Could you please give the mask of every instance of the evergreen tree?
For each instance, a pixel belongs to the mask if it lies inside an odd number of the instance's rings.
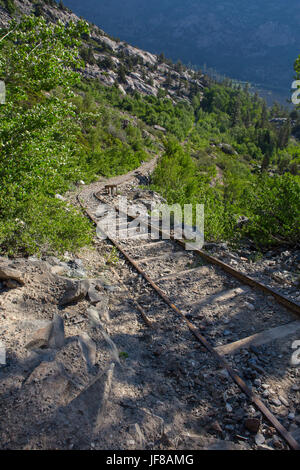
[[[80,55],[85,62],[86,63],[92,65],[96,64],[96,60],[94,56],[92,47],[82,47],[80,51]]]
[[[165,63],[166,59],[165,54],[162,52],[161,52],[158,57],[158,61],[160,64]]]
[[[167,87],[171,87],[172,85],[172,79],[170,71],[169,71],[166,78],[165,83]]]
[[[244,123],[246,128],[249,128],[251,125],[251,113],[249,107],[247,107],[244,119]]]
[[[288,144],[291,133],[291,123],[290,119],[286,119],[288,120],[281,126],[278,136],[278,147],[281,149],[285,148]]]
[[[126,83],[126,71],[123,65],[121,64],[118,69],[118,80],[122,83]]]
[[[175,69],[178,73],[182,73],[183,69],[183,65],[181,61],[179,60],[178,60],[174,67]]]
[[[261,112],[260,126],[261,128],[265,128],[269,126],[268,116],[268,112],[266,103],[264,101],[263,104]]]
[[[240,95],[239,93],[237,97],[235,100],[232,113],[232,126],[238,126],[241,122],[241,100]]]

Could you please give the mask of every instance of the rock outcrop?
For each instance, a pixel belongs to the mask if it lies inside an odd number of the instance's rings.
[[[161,91],[167,97],[175,101],[179,99],[189,101],[190,91],[197,89],[200,93],[205,84],[204,76],[182,66],[178,67],[169,63],[164,63],[158,56],[134,47],[122,41],[110,37],[97,26],[90,24],[90,37],[84,41],[83,49],[89,53],[84,58],[86,65],[82,73],[84,77],[97,80],[108,87],[117,84],[123,94],[138,92],[145,95],[157,96]],[[65,23],[72,21],[76,22],[80,19],[67,8],[61,9],[57,4],[37,4],[29,0],[14,0],[16,10],[11,14],[0,5],[0,28],[7,28],[12,17],[18,17],[24,14],[30,14],[43,15],[48,21],[53,22],[61,21]]]

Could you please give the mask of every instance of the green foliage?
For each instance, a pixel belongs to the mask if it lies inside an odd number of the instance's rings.
[[[8,200],[15,205],[4,219],[1,216],[0,235],[0,253],[6,253],[13,256],[17,253],[23,254],[52,253],[63,253],[70,250],[75,250],[90,243],[92,232],[92,227],[83,215],[63,202],[45,195],[34,193],[26,202],[18,203],[12,199]],[[20,218],[14,217],[18,214]]]
[[[122,65],[120,65],[118,69],[118,78],[121,83],[125,83],[126,81],[126,70],[124,66]]]
[[[203,120],[203,116],[202,109],[212,117],[215,125],[224,136],[223,141],[233,144],[234,147],[239,153],[248,155],[252,158],[264,161],[264,167],[267,167],[272,155],[279,149],[285,148],[288,144],[291,132],[289,120],[286,125],[279,129],[269,122],[271,117],[275,110],[268,110],[263,100],[259,99],[254,95],[250,95],[247,90],[242,90],[223,85],[216,84],[205,90],[203,101],[199,106],[200,112],[200,116]],[[287,117],[288,113],[286,110],[280,109],[280,116]]]
[[[121,351],[119,354],[120,359],[122,359],[126,360],[129,356],[129,354],[127,352]]]
[[[1,231],[0,244],[2,250],[12,254],[20,251],[26,253],[45,249],[61,251],[65,249],[75,248],[87,242],[91,236],[90,226],[80,214],[75,213],[53,197],[58,192],[63,192],[81,178],[90,183],[100,175],[111,176],[124,173],[135,168],[156,149],[154,135],[151,140],[144,132],[146,125],[129,121],[124,126],[124,114],[110,105],[111,98],[119,103],[121,93],[115,88],[108,90],[96,82],[83,83],[76,69],[82,66],[78,51],[87,51],[87,58],[91,57],[90,48],[82,49],[81,37],[90,34],[85,22],[51,25],[39,16],[24,16],[18,26],[12,21],[9,34],[0,42],[0,77],[6,81],[7,101],[0,109],[1,126],[0,133],[0,208]],[[40,203],[43,207],[43,214],[40,213]]]
[[[80,51],[80,55],[84,62],[88,64],[93,65],[96,63],[96,60],[93,53],[93,49],[90,47],[82,47]]]
[[[146,124],[151,126],[158,125],[165,128],[169,133],[175,135],[180,140],[184,139],[194,123],[194,112],[192,107],[188,104],[184,102],[178,102],[175,106],[170,99],[157,98],[153,96],[143,96],[136,94],[133,96],[124,96],[118,101],[117,106],[138,117],[143,120]]]
[[[86,23],[82,22],[75,24],[71,22],[66,26],[60,22],[55,25],[47,23],[43,17],[25,16],[18,25],[13,21],[10,27],[10,33],[6,39],[0,43],[0,76],[6,82],[8,90],[8,104],[15,100],[19,102],[28,99],[28,93],[45,91],[49,91],[58,86],[63,86],[66,90],[79,81],[79,75],[74,69],[79,68],[82,64],[78,59],[78,48],[80,36],[88,29]]]
[[[139,166],[141,162],[149,159],[149,152],[154,151],[156,145],[143,132],[142,126],[138,127],[136,123],[124,119],[124,115],[120,114],[119,110],[111,107],[114,99],[119,100],[119,90],[115,89],[109,90],[94,81],[86,84],[81,84],[78,88],[78,93],[84,94],[84,99],[79,95],[72,100],[77,109],[75,114],[78,114],[80,120],[81,134],[79,140],[83,147],[83,153],[80,160],[80,165],[85,174],[86,179],[91,180],[95,175],[112,176],[125,173]]]
[[[116,247],[113,246],[110,251],[106,256],[105,254],[106,264],[110,265],[114,265],[118,264],[119,260],[118,252],[116,248]]]
[[[153,188],[161,193],[170,204],[178,203],[182,205],[190,203],[204,204],[205,210],[205,239],[218,241],[224,239],[236,241],[245,236],[252,239],[259,246],[265,246],[286,241],[297,243],[299,238],[300,218],[300,189],[299,180],[288,173],[282,176],[270,177],[266,174],[258,175],[251,174],[247,165],[237,161],[231,162],[227,161],[224,167],[224,185],[219,187],[212,187],[209,183],[210,178],[206,175],[199,171],[199,165],[183,150],[181,146],[173,141],[166,144],[166,151],[160,160],[153,176]],[[237,219],[242,215],[248,217],[249,221],[242,230],[237,229]]]
[[[299,242],[300,228],[300,190],[299,181],[289,174],[281,176],[276,176],[271,178],[266,175],[262,175],[254,180],[252,185],[244,191],[243,198],[240,203],[244,213],[250,217],[250,221],[243,230],[244,234],[251,237],[256,243],[268,245],[268,244],[281,243],[286,240],[293,243]]]
[[[40,16],[24,16],[18,26],[12,21],[9,34],[0,42],[0,77],[6,81],[7,101],[0,109],[1,128],[0,133],[0,211],[1,231],[0,244],[2,251],[30,253],[34,251],[74,249],[91,239],[90,226],[81,215],[65,207],[54,198],[55,194],[64,192],[74,183],[83,178],[87,182],[95,180],[99,175],[110,176],[124,173],[135,168],[155,150],[155,145],[149,137],[143,135],[143,125],[129,122],[124,127],[124,117],[117,108],[112,108],[109,95],[119,100],[118,90],[112,89],[110,93],[98,84],[82,83],[76,70],[83,65],[79,57],[82,35],[88,35],[89,31],[86,24],[81,21],[76,25],[71,22],[66,26],[61,23],[55,25],[49,24]],[[41,215],[40,203],[44,211]]]
[[[153,176],[152,186],[171,203],[190,204],[205,204],[205,236],[207,240],[237,240],[245,236],[249,237],[258,245],[267,245],[285,240],[296,241],[299,236],[299,188],[300,146],[291,138],[291,118],[300,123],[298,114],[291,115],[276,103],[271,110],[257,96],[227,83],[215,84],[204,90],[203,97],[195,86],[190,89],[191,104],[183,100],[176,103],[166,97],[166,91],[162,88],[156,96],[143,96],[137,93],[124,95],[116,84],[110,88],[102,86],[96,80],[83,81],[78,72],[85,62],[91,64],[95,63],[94,48],[112,54],[107,45],[94,44],[85,22],[54,25],[46,22],[36,9],[35,15],[23,17],[19,24],[12,22],[7,35],[0,39],[0,79],[6,82],[7,100],[0,108],[0,252],[14,255],[18,253],[55,252],[77,249],[91,240],[91,226],[81,213],[55,198],[55,194],[64,192],[82,178],[87,184],[101,176],[108,177],[128,172],[158,153],[163,142],[165,149]],[[140,60],[134,57],[123,57],[118,70],[109,54],[100,64],[105,69],[115,68],[120,82],[126,82],[126,75]],[[249,223],[237,231],[237,219],[242,215],[249,217]],[[283,126],[276,126],[269,122],[272,117],[287,118]],[[165,128],[165,133],[154,129],[155,124]],[[179,61],[175,69],[182,70],[183,66]],[[299,74],[300,68],[297,61],[294,68]],[[159,61],[168,62],[162,54]],[[107,262],[114,262],[114,253]]]
[[[16,6],[14,0],[0,0],[0,5],[4,7],[8,12],[9,14],[13,14],[16,10]]]
[[[162,193],[169,203],[202,203],[205,207],[205,240],[228,240],[237,241],[245,236],[252,239],[257,246],[265,246],[285,241],[296,242],[299,237],[299,226],[300,188],[298,175],[300,164],[299,156],[300,148],[299,144],[290,142],[290,120],[278,128],[269,123],[272,113],[280,113],[281,117],[288,117],[287,111],[281,108],[269,110],[257,96],[251,96],[248,91],[216,84],[205,90],[203,100],[196,94],[192,101],[195,117],[195,124],[186,139],[184,148],[173,141],[167,142],[164,153],[153,175],[153,188]],[[240,216],[248,216],[249,222],[241,229],[236,225]],[[221,179],[212,184],[212,179],[216,177],[216,165],[221,174]],[[237,152],[230,150],[228,154],[221,150],[224,143]],[[269,168],[273,170],[271,176],[266,172]]]
[[[115,66],[114,62],[110,56],[107,56],[98,62],[99,67],[102,68],[109,70],[113,70],[115,67]]]
[[[190,155],[184,151],[180,145],[173,140],[166,142],[166,150],[164,154],[161,158],[153,176],[153,189],[159,191],[167,200],[169,204],[179,203],[183,206],[185,204],[204,204],[205,210],[205,237],[208,239],[220,240],[231,232],[231,223],[229,215],[226,211],[220,195],[216,189],[211,187],[209,183],[210,177],[202,173],[198,170],[196,162],[194,162]]]
[[[80,21],[77,25],[70,23],[67,27],[60,23],[56,25],[47,24],[43,18],[31,16],[22,18],[19,24],[12,22],[9,35],[0,42],[0,77],[6,81],[7,101],[0,109],[1,128],[0,133],[0,198],[1,248],[13,254],[19,251],[31,252],[45,246],[62,251],[66,246],[74,248],[90,238],[89,226],[83,218],[69,209],[65,211],[54,198],[55,192],[66,190],[70,182],[79,176],[78,165],[79,154],[76,159],[76,135],[79,129],[78,125],[74,119],[75,111],[74,107],[66,98],[71,95],[70,88],[79,82],[79,76],[75,70],[80,64],[77,58],[80,35],[87,30],[86,24]],[[64,99],[55,95],[54,90],[59,88]],[[83,226],[87,231],[82,235]]]

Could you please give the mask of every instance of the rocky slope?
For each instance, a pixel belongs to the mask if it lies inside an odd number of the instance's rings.
[[[24,449],[149,450],[190,450],[203,449],[216,450],[285,449],[286,445],[235,385],[229,379],[227,372],[196,342],[184,323],[155,295],[147,283],[113,251],[109,242],[95,239],[94,250],[84,249],[75,256],[66,252],[63,260],[54,257],[19,259],[0,258],[0,408],[2,419],[0,425],[0,449]],[[285,337],[285,344],[273,344],[271,348],[243,350],[231,359],[237,368],[244,370],[248,381],[294,436],[299,439],[299,370],[290,366],[289,361],[291,350]],[[134,203],[154,201],[159,195],[139,188],[142,178],[146,178],[149,167],[145,167],[136,172],[118,179],[122,195],[133,196]],[[213,307],[212,323],[203,323],[201,329],[206,335],[214,329],[213,337],[222,343],[228,341],[228,328],[232,328],[235,314],[229,324],[221,304]],[[247,290],[243,301],[251,311],[251,323],[242,327],[253,328],[253,311],[279,313],[280,309],[272,300]],[[80,199],[92,214],[99,206],[92,194],[105,187],[99,182],[80,190]],[[139,257],[149,256],[154,244],[134,241],[132,247],[140,251]],[[134,299],[142,305],[152,326],[146,324],[134,303]],[[229,279],[225,287],[237,287],[236,281]],[[69,193],[69,200],[75,202],[75,193]],[[5,349],[6,360],[1,363],[1,354]],[[215,320],[217,312],[222,318],[221,322]],[[215,272],[213,282],[219,282]]]
[[[123,93],[138,91],[143,94],[157,96],[160,90],[165,90],[166,97],[189,100],[189,91],[196,88],[201,91],[205,83],[204,76],[197,74],[193,71],[185,68],[180,68],[160,61],[158,56],[134,47],[125,42],[113,39],[95,25],[91,25],[91,31],[90,38],[86,41],[81,53],[86,63],[86,67],[83,73],[85,77],[97,79],[105,85],[111,86],[117,83]],[[36,14],[45,16],[49,21],[56,22],[60,20],[66,23],[72,20],[76,22],[80,18],[67,9],[63,10],[57,6],[55,2],[41,2],[37,3],[29,0],[14,0],[16,10],[11,14],[0,1],[0,28],[7,28],[11,18],[24,14]]]
[[[238,0],[211,2],[207,0],[164,0],[148,2],[137,0],[130,0],[126,2],[119,0],[88,0],[84,2],[77,0],[65,0],[65,4],[73,10],[99,25],[109,32],[150,51],[158,53],[162,51],[174,60],[180,59],[186,63],[191,63],[201,67],[206,64],[229,76],[261,84],[266,87],[281,88],[287,99],[290,89],[290,85],[293,75],[293,63],[299,53],[298,33],[300,24],[300,6],[298,0],[291,0],[287,3],[283,0],[255,0],[251,2]]]
[[[233,383],[229,382],[227,373],[194,339],[180,318],[176,317],[108,243],[95,237],[94,247],[75,254],[65,253],[63,259],[48,256],[42,259],[34,257],[12,259],[0,257],[0,431],[0,449],[114,449],[118,450],[151,449],[284,449],[286,445]],[[195,79],[189,70],[177,71],[169,64],[160,64],[157,57],[111,38],[97,28],[93,28],[91,37],[86,45],[90,62],[83,73],[108,85],[116,83],[127,93],[135,90],[154,95],[163,87],[171,97],[188,99],[188,88],[195,85],[201,89],[202,80]],[[245,351],[233,358],[234,364],[246,371],[246,379],[260,393],[290,432],[299,434],[300,413],[299,406],[299,372],[289,366],[290,346],[286,343],[270,350]],[[145,164],[129,176],[124,175],[110,182],[122,184],[122,195],[132,195],[135,203],[147,204],[160,197],[153,192],[139,189],[140,184],[146,184],[156,160]],[[228,319],[223,313],[221,304],[218,309],[213,306],[203,329],[221,342],[237,339],[236,324],[240,329],[239,318]],[[247,304],[252,316],[245,327],[253,329],[253,312],[258,311],[257,321],[264,321],[263,314],[276,319],[280,311],[267,299],[257,298],[247,292]],[[91,212],[99,206],[92,193],[104,189],[105,181],[76,189]],[[44,4],[42,11],[51,21],[77,19],[72,13]],[[282,259],[281,269],[297,269],[299,259],[287,253]],[[238,258],[225,247],[212,247],[236,267]],[[38,12],[31,1],[15,2],[20,13]],[[293,273],[282,281],[285,292],[294,296]],[[149,328],[136,308],[135,299],[142,304],[153,326]],[[243,253],[242,269],[252,271],[250,253]],[[121,65],[127,68],[129,56],[134,60],[123,80],[117,68]],[[3,27],[8,25],[9,13],[2,8],[0,15]],[[270,258],[271,263],[262,265],[263,275],[267,274],[276,261]],[[65,196],[75,204],[77,192]],[[237,287],[231,281],[219,287]],[[175,81],[185,83],[179,92]],[[218,286],[221,281],[215,274],[212,279]],[[200,281],[196,291],[204,294]],[[276,268],[274,281],[280,274]],[[109,59],[116,65],[107,66]],[[98,65],[107,59],[105,66]],[[214,319],[221,317],[222,323]]]

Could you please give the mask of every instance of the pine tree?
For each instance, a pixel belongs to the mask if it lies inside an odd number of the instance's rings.
[[[169,71],[167,75],[165,83],[167,87],[171,87],[172,85],[172,79],[170,71]]]
[[[288,144],[290,138],[291,132],[291,122],[289,118],[280,129],[278,136],[278,147],[281,149],[285,148]]]
[[[247,108],[244,119],[244,123],[247,129],[248,128],[251,126],[251,115],[249,107],[247,107]]]
[[[268,112],[266,103],[264,101],[262,108],[261,114],[260,125],[261,128],[265,128],[268,127],[269,123],[268,118]]]
[[[234,103],[232,114],[232,125],[233,127],[238,126],[241,122],[241,100],[240,95],[238,95]]]
[[[166,59],[165,55],[162,51],[158,57],[158,61],[161,65],[161,63],[165,63]]]
[[[271,111],[270,113],[271,117],[279,117],[280,115],[280,106],[278,102],[274,102],[273,107],[272,105]]]
[[[270,152],[268,150],[265,154],[265,155],[262,162],[261,169],[262,173],[264,171],[266,171],[270,164],[271,156]]]
[[[126,71],[123,65],[120,65],[118,71],[118,80],[122,83],[126,83]]]
[[[182,73],[183,69],[183,65],[181,61],[179,60],[178,60],[174,67],[175,69],[178,73]]]

